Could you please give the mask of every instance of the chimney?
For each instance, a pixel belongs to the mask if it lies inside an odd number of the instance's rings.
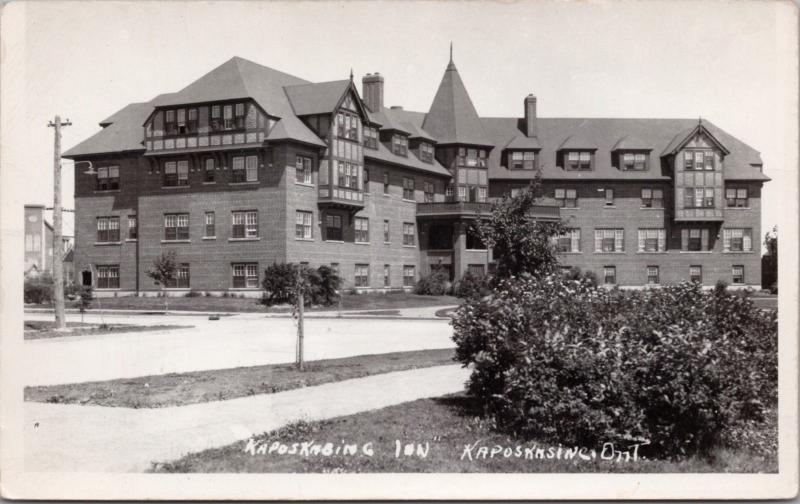
[[[537,99],[533,94],[529,94],[524,100],[524,113],[526,129],[526,137],[537,137]]]
[[[362,78],[362,99],[372,113],[381,111],[383,107],[384,89],[384,78],[377,72],[373,74],[368,74]]]

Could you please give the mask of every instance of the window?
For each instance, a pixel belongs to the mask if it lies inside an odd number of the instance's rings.
[[[340,215],[335,215],[327,214],[326,217],[325,224],[326,234],[325,239],[331,241],[342,241],[342,221]]]
[[[212,131],[218,131],[222,129],[221,114],[221,107],[218,105],[213,105],[211,108],[211,118],[210,125]]]
[[[245,103],[236,103],[235,106],[235,129],[244,129],[245,125]]]
[[[616,229],[595,229],[595,252],[624,252],[624,230],[618,228]]]
[[[403,177],[403,199],[408,200],[414,200],[415,198],[414,194],[415,186],[415,182],[413,178]]]
[[[415,224],[413,223],[403,222],[403,246],[411,246],[415,245]]]
[[[96,182],[96,190],[100,191],[113,190],[119,190],[119,166],[111,166],[109,167],[100,167],[97,169]]]
[[[181,263],[176,267],[175,274],[174,278],[166,283],[164,287],[167,288],[190,288],[190,284],[189,263]]]
[[[687,251],[709,251],[709,246],[710,234],[709,229],[703,229],[696,228],[692,229],[681,229],[682,243],[682,250]]]
[[[360,120],[358,116],[347,113],[339,112],[336,117],[337,123],[337,137],[358,141],[358,131],[360,124]]]
[[[614,206],[614,190],[610,188],[606,188],[605,190],[604,188],[604,202],[605,206]]]
[[[252,238],[256,238],[259,236],[258,223],[258,211],[234,211],[232,214],[232,238],[237,239]]]
[[[383,267],[383,281],[384,287],[390,287],[391,284],[390,265],[386,264]]]
[[[251,156],[237,156],[233,158],[232,183],[251,182],[256,182],[258,179],[258,170],[257,166],[258,162],[258,156],[253,155]]]
[[[177,135],[177,128],[175,120],[175,110],[165,110],[165,131],[166,135]]]
[[[390,243],[390,225],[389,220],[384,220],[383,223],[383,237],[384,243]]]
[[[338,162],[338,183],[339,187],[353,189],[358,189],[358,173],[360,169],[360,166],[355,164],[343,162]]]
[[[369,243],[369,222],[368,218],[360,217],[355,217],[355,241],[358,243]]]
[[[531,151],[515,151],[511,153],[509,167],[511,169],[520,169],[533,170],[535,167],[535,153]]]
[[[454,196],[454,188],[452,184],[447,184],[446,188],[445,189],[445,197],[447,201],[452,201],[452,200]]]
[[[415,284],[415,266],[411,265],[403,265],[403,283],[404,287],[413,287]]]
[[[480,202],[485,202],[486,200],[487,192],[487,188],[485,187],[478,187],[477,190],[477,201]]]
[[[684,208],[714,208],[714,188],[689,187],[684,190]]]
[[[119,272],[119,265],[103,265],[97,267],[97,289],[119,289],[120,285]]]
[[[576,189],[562,189],[556,188],[554,194],[557,206],[571,208],[577,208],[577,193]]]
[[[364,146],[368,148],[378,150],[378,133],[376,127],[365,127],[363,137]]]
[[[235,263],[232,265],[233,279],[232,284],[233,288],[257,288],[259,283],[258,272],[258,263]]]
[[[383,192],[384,196],[389,194],[390,181],[390,177],[388,172],[384,172],[383,175]]]
[[[355,287],[369,287],[369,264],[355,264]]]
[[[585,152],[571,151],[567,153],[567,158],[566,169],[572,171],[582,171],[591,169],[591,156],[590,152]]]
[[[423,161],[428,163],[432,163],[434,158],[434,149],[432,144],[425,142],[420,142],[420,157]]]
[[[604,284],[617,284],[616,275],[616,270],[615,266],[604,266],[603,270]]]
[[[138,221],[137,216],[128,216],[128,234],[127,238],[130,240],[138,240]]]
[[[425,181],[424,184],[424,203],[432,203],[434,200],[434,183]]]
[[[189,186],[188,173],[188,161],[185,160],[175,162],[173,161],[164,163],[164,187]]]
[[[187,129],[189,133],[193,133],[197,132],[198,126],[198,109],[194,108],[188,110],[188,116]]]
[[[622,168],[627,171],[641,171],[647,169],[647,155],[643,153],[624,153],[622,156]]]
[[[486,151],[482,149],[466,149],[462,147],[459,150],[457,161],[458,164],[462,166],[475,167],[486,167]]]
[[[304,184],[312,184],[312,161],[310,157],[296,156],[296,182]]]
[[[366,167],[362,170],[363,178],[363,189],[365,193],[369,193],[369,184],[370,180],[369,171]]]
[[[697,150],[693,151],[684,151],[684,170],[696,170],[698,171],[703,170],[712,171],[715,167],[715,157],[713,151],[707,150]]]
[[[175,240],[189,240],[189,214],[183,214],[165,214],[164,219],[164,240],[170,241]]]
[[[224,129],[228,130],[233,129],[234,125],[233,118],[233,110],[232,105],[223,105],[223,111]]]
[[[186,134],[186,109],[177,109],[177,130],[178,134]]]
[[[97,220],[97,242],[103,243],[114,242],[120,242],[120,224],[119,217],[99,217]]]
[[[646,273],[647,271],[647,283],[650,285],[655,285],[660,284],[659,270],[659,266],[647,266]]]
[[[746,208],[749,206],[748,197],[748,192],[746,188],[726,188],[726,206],[732,208]]]
[[[392,136],[392,143],[393,153],[397,155],[403,156],[407,156],[408,141],[406,136],[396,134]]]
[[[693,265],[689,267],[689,277],[691,282],[696,282],[702,284],[702,266],[698,265]]]
[[[580,229],[576,228],[574,229],[570,229],[563,235],[558,236],[556,239],[556,243],[558,252],[567,253],[571,253],[580,252]]]
[[[641,193],[642,207],[649,208],[663,208],[663,190],[661,189],[642,188]]]
[[[481,277],[485,275],[485,264],[468,264],[467,269],[468,273],[474,276]]]
[[[744,277],[744,265],[733,265],[732,268],[732,284],[745,284]]]
[[[665,251],[665,230],[661,228],[654,229],[638,229],[638,252],[661,252]]]
[[[204,223],[205,221],[204,232],[204,237],[211,238],[216,237],[215,228],[215,212],[205,212]]]
[[[312,239],[312,217],[313,213],[309,211],[296,210],[296,225],[295,236],[299,239]]]
[[[216,164],[214,158],[206,158],[204,166],[204,182],[211,183],[215,182],[215,172]]]
[[[470,226],[466,230],[466,249],[475,250],[487,250],[486,244],[482,240],[480,236],[474,227]]]
[[[752,251],[752,230],[748,228],[727,228],[723,230],[724,247],[724,251],[748,252]]]

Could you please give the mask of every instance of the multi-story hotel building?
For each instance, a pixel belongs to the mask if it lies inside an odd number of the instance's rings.
[[[760,282],[760,196],[765,177],[758,152],[704,119],[538,118],[535,96],[521,97],[520,117],[480,118],[451,59],[429,111],[418,113],[384,105],[384,78],[378,73],[363,76],[361,95],[352,79],[314,83],[235,57],[179,91],[128,105],[101,122],[102,130],[65,153],[76,162],[75,188],[76,224],[75,276],[99,290],[142,292],[157,290],[145,273],[162,251],[175,250],[180,264],[174,290],[257,292],[264,268],[275,261],[330,265],[339,270],[346,287],[379,289],[409,287],[433,268],[445,268],[456,279],[466,271],[481,273],[490,268],[491,254],[470,231],[469,223],[487,213],[492,199],[516,192],[541,173],[546,199],[534,212],[541,219],[563,218],[571,231],[557,241],[564,265],[593,271],[601,282],[626,286],[672,283],[692,278],[710,286],[720,279],[739,286]]]

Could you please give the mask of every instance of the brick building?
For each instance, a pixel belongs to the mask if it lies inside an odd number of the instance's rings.
[[[43,273],[52,274],[53,268],[53,243],[54,233],[52,225],[45,219],[45,205],[27,204],[24,206],[25,222],[24,230],[25,234],[24,271],[25,276],[37,276]],[[73,270],[71,236],[62,235],[62,248],[64,252],[63,269],[64,280],[68,284],[73,282]]]
[[[174,290],[233,291],[256,294],[262,270],[273,262],[328,264],[339,270],[346,287],[379,289],[408,287],[433,268],[444,268],[455,279],[466,271],[486,272],[492,256],[469,230],[469,223],[489,211],[491,200],[525,187],[539,172],[547,198],[535,211],[539,219],[565,218],[571,232],[558,240],[564,264],[593,271],[601,281],[622,286],[669,283],[692,278],[710,286],[719,279],[742,286],[760,281],[760,191],[766,180],[758,152],[707,121],[694,119],[597,119],[537,117],[535,96],[521,97],[520,118],[480,118],[451,58],[428,113],[383,106],[384,79],[379,73],[365,75],[360,95],[352,79],[314,83],[235,57],[179,91],[158,96],[148,102],[130,104],[100,123],[103,130],[66,152],[64,157],[92,163],[93,171],[76,162],[75,270],[81,281],[109,291],[136,292],[156,290],[146,271],[163,250],[175,250],[181,264]]]

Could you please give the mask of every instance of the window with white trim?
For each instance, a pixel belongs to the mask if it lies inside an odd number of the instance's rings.
[[[258,263],[232,263],[232,288],[258,288],[259,284],[258,271]]]
[[[724,251],[745,252],[752,252],[752,229],[748,228],[725,228],[723,231],[723,239]]]
[[[296,183],[311,184],[312,182],[312,161],[310,157],[300,156],[296,156]]]
[[[96,222],[97,234],[97,242],[103,243],[116,242],[120,242],[120,222],[119,217],[98,217]]]
[[[355,233],[355,243],[369,243],[369,219],[364,217],[355,217],[354,221]]]
[[[624,229],[618,228],[612,228],[608,229],[595,229],[595,252],[624,252]]]
[[[369,287],[369,264],[355,264],[355,287]]]
[[[691,282],[696,282],[702,284],[702,266],[698,265],[691,265],[689,268],[689,278]]]
[[[325,239],[329,241],[342,241],[342,220],[340,215],[332,214],[327,214],[325,218]]]
[[[258,180],[258,155],[251,155],[249,156],[235,156],[232,161],[232,183],[255,182]]]
[[[173,161],[165,162],[164,167],[164,187],[189,186],[188,173],[188,160],[182,160],[177,162]]]
[[[259,236],[258,221],[258,212],[253,210],[248,211],[236,211],[232,212],[232,238],[240,239],[247,238],[256,238]]]
[[[684,169],[688,171],[701,171],[699,170],[712,171],[715,169],[715,160],[713,151],[709,150],[688,150],[684,152]]]
[[[99,265],[97,268],[97,289],[120,289],[120,276],[119,265]]]
[[[611,188],[605,188],[604,191],[604,205],[607,206],[614,206],[614,190]]]
[[[714,187],[688,187],[684,189],[684,208],[714,208],[715,204],[714,199]]]
[[[730,208],[745,208],[749,207],[748,192],[747,188],[726,188],[726,206]]]
[[[580,228],[573,228],[568,230],[565,234],[556,237],[556,243],[558,252],[565,253],[573,253],[580,252]]]
[[[138,240],[138,218],[134,215],[129,215],[128,218],[128,232],[127,239],[132,240]]]
[[[586,171],[591,170],[591,153],[587,151],[570,151],[566,153],[566,169],[572,171]]]
[[[180,263],[176,268],[174,277],[170,280],[165,283],[165,288],[190,288],[190,267],[188,263]]]
[[[407,246],[411,246],[415,245],[415,223],[403,222],[403,245]]]
[[[740,285],[745,283],[744,270],[744,265],[733,265],[732,268],[732,283]]]
[[[205,159],[204,168],[204,182],[211,183],[215,181],[215,172],[216,164],[214,158],[209,157]]]
[[[638,252],[664,252],[666,249],[665,239],[666,241],[665,230],[662,228],[653,228],[649,229],[638,229]]]
[[[411,265],[403,265],[403,283],[404,287],[413,287],[416,281],[415,274],[415,266]]]
[[[180,214],[164,214],[164,240],[168,241],[181,240],[189,240],[189,213],[182,213]]]
[[[96,185],[95,189],[98,191],[115,190],[119,190],[119,166],[111,166],[107,167],[99,167],[97,170],[96,181]]]
[[[204,237],[211,238],[216,236],[215,229],[215,212],[205,212],[204,219]]]
[[[577,189],[572,189],[556,188],[554,192],[554,197],[556,201],[556,205],[560,207],[571,208],[576,208],[578,200],[577,197]]]
[[[616,267],[612,265],[610,266],[604,266],[603,271],[604,284],[613,285],[617,283],[616,274]]]
[[[424,203],[432,203],[434,200],[434,182],[425,181],[424,184]]]
[[[296,225],[295,236],[299,239],[312,239],[312,223],[313,213],[309,211],[296,210]]]
[[[664,204],[663,197],[664,199],[663,191],[662,189],[642,188],[641,193],[641,201],[642,207],[647,208],[663,208]]]
[[[683,251],[706,251],[710,250],[710,231],[706,228],[689,228],[681,230],[681,247]]]
[[[643,153],[622,153],[622,166],[623,170],[628,171],[642,171],[647,169],[647,155]]]
[[[403,200],[415,200],[415,194],[414,196],[415,188],[415,179],[407,177],[403,177]]]
[[[660,284],[659,266],[647,266],[646,270],[647,274],[647,283],[650,285],[655,285]]]
[[[509,168],[515,170],[533,170],[535,167],[535,151],[512,151],[510,154]]]

